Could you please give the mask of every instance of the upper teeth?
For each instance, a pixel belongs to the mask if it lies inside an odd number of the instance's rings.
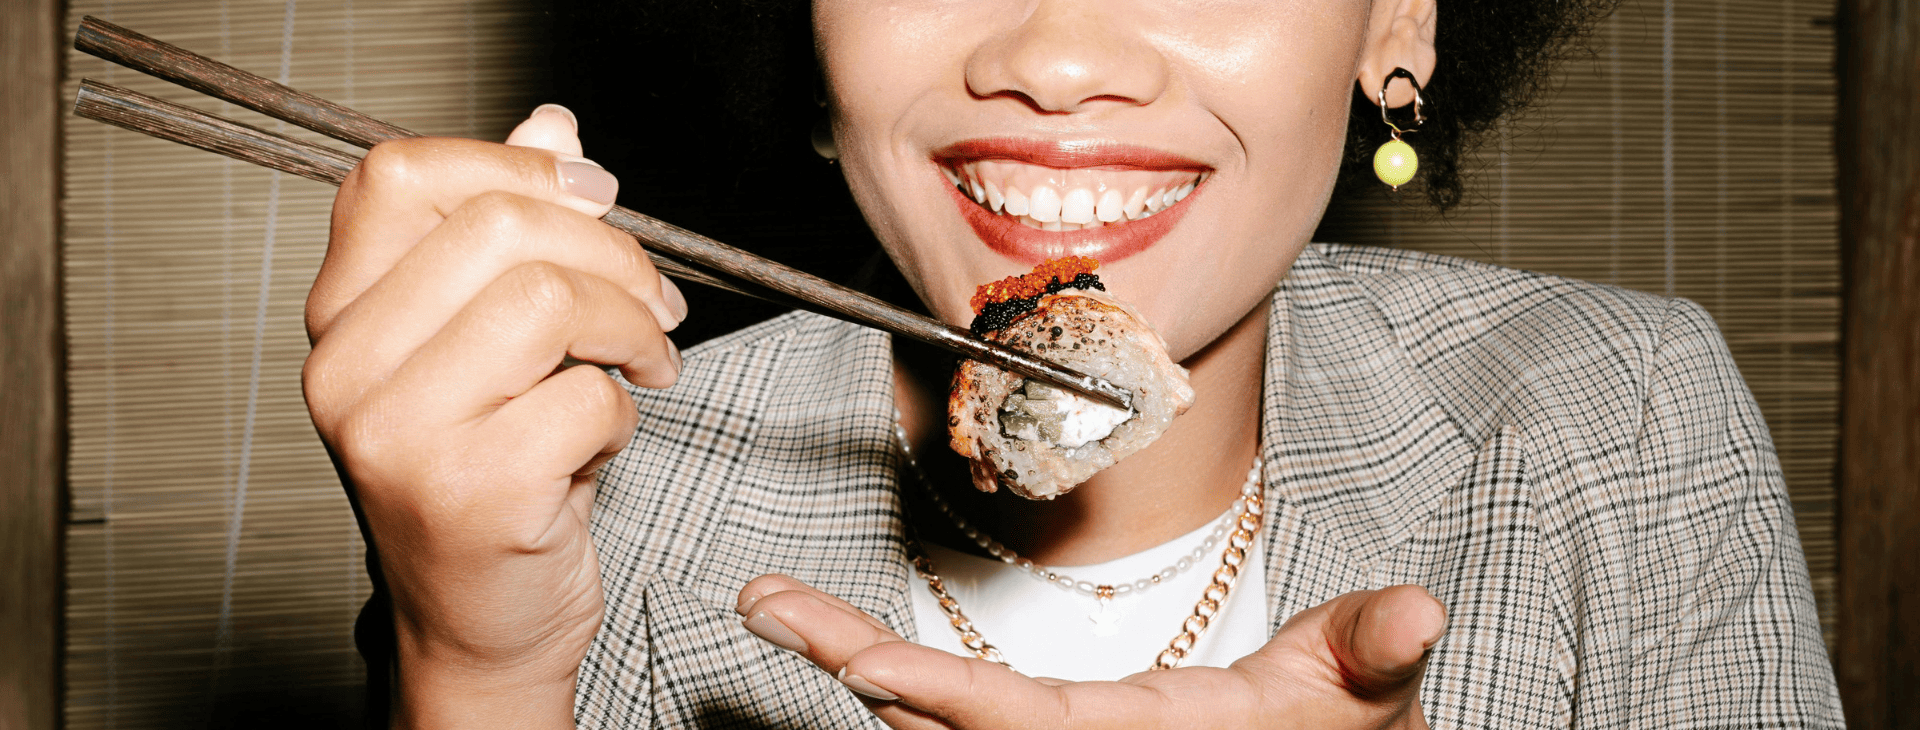
[[[1030,226],[1047,230],[1076,230],[1149,217],[1186,198],[1207,176],[1205,172],[1089,169],[1061,170],[998,160],[980,160],[941,166],[942,171],[961,192],[995,213],[1011,216]]]
[[[1049,186],[1042,185],[1034,188],[1030,200],[1030,209],[1028,216],[1041,223],[1060,221],[1061,217],[1063,202],[1055,189]]]

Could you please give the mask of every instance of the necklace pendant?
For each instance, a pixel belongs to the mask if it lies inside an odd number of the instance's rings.
[[[1095,611],[1089,614],[1088,618],[1093,625],[1091,632],[1098,637],[1110,637],[1118,634],[1124,615],[1118,611],[1114,610],[1110,599],[1102,598],[1097,600],[1097,607]]]

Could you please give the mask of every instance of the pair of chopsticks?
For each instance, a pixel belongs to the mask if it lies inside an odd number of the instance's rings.
[[[1105,381],[980,338],[968,331],[899,308],[872,297],[616,205],[602,221],[644,243],[656,268],[669,276],[820,313],[924,342],[975,360],[1076,391],[1110,405],[1129,408],[1131,393]],[[88,15],[75,34],[76,49],[365,149],[387,140],[421,136],[367,115]],[[359,157],[89,79],[81,83],[75,109],[77,115],[292,174],[339,186]]]

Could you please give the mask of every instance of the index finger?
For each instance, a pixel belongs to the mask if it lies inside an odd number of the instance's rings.
[[[598,218],[610,211],[619,186],[615,177],[588,160],[547,150],[451,138],[412,138],[384,142],[374,147],[347,177],[336,196],[327,255],[313,285],[308,304],[309,331],[323,331],[340,310],[366,290],[451,213],[476,196],[497,191],[549,202]]]

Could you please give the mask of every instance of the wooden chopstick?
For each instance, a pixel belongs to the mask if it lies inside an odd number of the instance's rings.
[[[361,158],[340,151],[234,121],[126,89],[86,79],[80,83],[75,106],[76,115],[280,171],[338,186]],[[679,261],[649,252],[657,269],[675,277],[790,306],[811,306],[769,291],[758,291],[720,278]]]
[[[918,340],[984,363],[1071,389],[1107,404],[1130,409],[1131,393],[1106,381],[985,340],[969,332],[616,205],[602,220],[645,244],[657,267],[667,275],[780,302]],[[81,24],[74,43],[79,50],[348,143],[369,148],[383,141],[420,136],[414,133],[325,100],[88,15]],[[90,81],[83,82],[75,113],[146,134],[337,185],[358,160],[343,153],[133,92]]]

